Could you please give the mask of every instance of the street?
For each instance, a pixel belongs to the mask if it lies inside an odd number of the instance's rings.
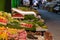
[[[54,40],[60,40],[60,15],[59,15],[55,13],[49,12],[46,10],[44,10],[38,9],[38,11],[41,15],[43,19],[44,19],[46,24],[48,27],[48,31],[52,33]]]

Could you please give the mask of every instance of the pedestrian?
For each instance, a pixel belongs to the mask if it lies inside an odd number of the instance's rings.
[[[30,0],[30,8],[33,4],[32,0]]]
[[[37,5],[38,9],[41,8],[42,4],[42,2],[43,1],[39,0]]]
[[[23,0],[20,0],[20,6],[23,6]]]

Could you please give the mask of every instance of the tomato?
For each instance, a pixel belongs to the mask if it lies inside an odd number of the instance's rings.
[[[23,17],[23,15],[18,13],[14,14],[11,16],[18,17]]]
[[[22,23],[21,25],[28,28],[32,28],[32,24]]]

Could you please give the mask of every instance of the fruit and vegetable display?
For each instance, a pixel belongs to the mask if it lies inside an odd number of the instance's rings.
[[[33,15],[25,15],[25,18],[19,23],[22,25],[24,26],[22,27],[27,27],[26,30],[34,31],[38,31],[37,30],[40,31],[42,31],[40,29],[47,29],[47,26],[45,24],[43,19],[40,19],[36,17]],[[29,29],[29,27],[30,27],[30,28]],[[39,29],[39,30],[38,30],[38,29]]]
[[[21,29],[24,28],[25,30],[28,30],[28,31],[36,31],[37,30],[40,31],[40,29],[47,29],[47,26],[44,24],[44,20],[43,19],[40,19],[36,17],[34,15],[25,15],[23,20],[20,19],[18,20],[18,19],[15,19],[13,18],[11,13],[4,12],[2,11],[0,12],[0,26],[10,27],[9,28],[16,28],[16,29]],[[39,28],[41,28],[39,29]],[[39,29],[39,30],[38,29]]]
[[[3,26],[1,27],[0,28],[0,40],[26,40],[27,36],[27,34],[25,30],[23,29],[16,29],[10,28],[6,28]]]
[[[13,18],[11,13],[3,12],[5,11],[0,11],[0,40],[30,40],[28,39],[35,40],[40,40],[40,39],[42,36],[43,35],[46,40],[47,38],[48,37],[44,34],[48,28],[47,27],[45,24],[43,19],[36,17],[38,16],[30,15],[25,15],[24,18],[25,19]],[[19,18],[21,16],[20,14]],[[50,36],[49,39],[51,39]],[[38,37],[38,35],[39,35],[39,36]]]
[[[14,12],[16,13],[12,14],[13,19],[14,18],[18,18],[23,19],[24,17],[24,15]]]
[[[8,22],[6,18],[0,16],[0,23],[6,25],[7,23]]]
[[[16,28],[16,30],[19,26],[20,28],[20,24],[18,20],[17,19],[13,19],[11,13],[9,13],[1,11],[0,14],[0,26],[3,26],[11,28]]]

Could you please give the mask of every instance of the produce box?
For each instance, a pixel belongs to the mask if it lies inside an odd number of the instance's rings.
[[[39,32],[35,31],[37,32],[27,32],[27,39],[30,40],[53,40],[53,36],[50,32],[46,32],[48,31],[42,33],[41,31]],[[43,35],[42,36],[42,34],[43,34]]]

